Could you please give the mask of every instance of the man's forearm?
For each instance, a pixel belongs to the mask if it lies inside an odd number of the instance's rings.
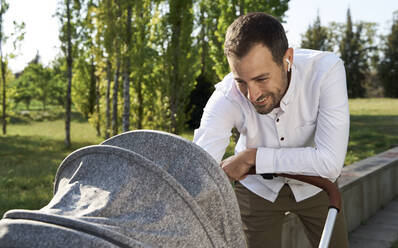
[[[257,149],[255,148],[249,148],[233,156],[229,157],[221,162],[221,166],[229,178],[233,180],[243,180],[247,175],[252,174],[255,172],[255,165]]]

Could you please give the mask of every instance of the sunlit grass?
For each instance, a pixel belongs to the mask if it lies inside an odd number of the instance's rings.
[[[350,114],[355,116],[356,115],[360,115],[381,116],[379,115],[386,116],[398,116],[398,99],[390,98],[366,98],[364,99],[350,99],[349,102]]]
[[[398,146],[398,99],[384,98],[374,98],[370,99],[351,99],[349,103],[351,116],[350,135],[349,144],[345,164],[347,165],[359,160],[375,155],[388,149]]]
[[[69,150],[65,148],[64,140],[65,134],[63,120],[55,120],[57,121],[36,122],[32,122],[28,124],[17,124],[8,126],[8,132],[7,136],[0,136],[0,217],[6,210],[19,208],[28,209],[38,209],[46,205],[51,200],[53,183],[56,171],[59,165],[66,156],[73,151],[81,147],[94,144],[99,144],[103,139],[96,136],[95,129],[86,122],[75,120],[71,122],[71,134],[72,146]]]
[[[38,136],[43,138],[45,137],[50,139],[59,140],[65,140],[65,129],[64,131],[65,124],[64,120],[54,120],[56,121],[44,122],[33,122],[28,125],[21,124],[11,125],[8,129],[8,135]],[[71,136],[71,142],[75,141],[79,143],[83,142],[94,143],[100,143],[102,138],[96,137],[96,133],[95,129],[86,122],[73,121],[71,124],[71,128],[70,132]]]

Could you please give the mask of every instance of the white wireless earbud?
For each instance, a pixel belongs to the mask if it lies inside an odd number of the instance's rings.
[[[285,59],[288,64],[288,68],[287,71],[289,72],[291,69],[291,65],[289,60],[287,59]]]

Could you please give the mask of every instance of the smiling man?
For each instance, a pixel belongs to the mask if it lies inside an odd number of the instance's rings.
[[[346,154],[349,130],[349,113],[344,64],[334,53],[290,48],[283,27],[277,19],[264,13],[251,13],[240,17],[231,24],[227,31],[224,49],[231,71],[216,87],[204,110],[200,126],[195,132],[194,141],[212,155],[220,164],[230,179],[236,181],[235,188],[247,241],[249,247],[280,247],[283,219],[287,211],[297,214],[303,223],[305,231],[312,245],[318,246],[328,209],[328,197],[324,192],[314,186],[294,180],[278,177],[268,181],[258,174],[269,173],[282,173],[320,176],[335,181],[339,177]],[[330,247],[348,247],[347,230],[342,210],[337,217]],[[239,131],[240,136],[235,148],[235,155],[221,161],[229,142],[231,131],[234,127]]]

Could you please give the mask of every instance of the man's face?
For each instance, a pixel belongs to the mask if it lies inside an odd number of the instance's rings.
[[[284,66],[278,66],[274,61],[270,50],[265,46],[261,44],[255,44],[245,56],[239,59],[234,56],[228,56],[228,62],[235,79],[236,85],[241,92],[253,105],[258,113],[263,114],[269,114],[274,108],[279,106],[280,101],[286,92],[288,85],[287,72]]]

